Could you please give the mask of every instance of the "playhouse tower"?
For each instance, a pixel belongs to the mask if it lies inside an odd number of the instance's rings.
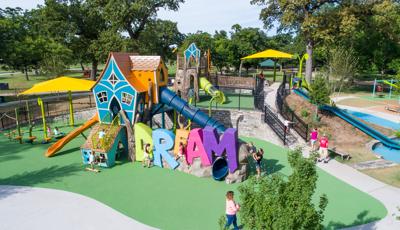
[[[189,100],[189,98],[194,98],[197,102],[199,99],[199,78],[203,75],[208,78],[209,72],[209,53],[206,51],[202,57],[201,52],[196,46],[194,42],[183,52],[183,56],[177,55],[177,67],[175,80],[174,85],[174,90],[179,96],[185,100]]]

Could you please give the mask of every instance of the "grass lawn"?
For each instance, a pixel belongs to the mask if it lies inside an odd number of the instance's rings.
[[[362,170],[362,172],[383,182],[397,187],[400,187],[400,165],[395,166],[386,168],[374,169]]]
[[[79,148],[84,142],[83,136],[79,136],[68,144],[55,158],[44,158],[45,149],[50,145],[34,144],[34,145],[11,142],[1,133],[0,140],[0,184],[32,186],[64,190],[81,194],[95,199],[126,215],[146,224],[163,229],[218,229],[217,220],[225,211],[225,200],[224,196],[227,190],[237,191],[238,184],[228,185],[223,182],[217,182],[209,178],[198,178],[181,172],[155,167],[149,169],[143,167],[138,163],[120,162],[114,167],[110,169],[102,169],[102,173],[96,174],[85,171],[82,162]],[[346,226],[362,224],[382,218],[388,213],[382,204],[368,195],[318,169],[319,176],[315,202],[322,193],[327,194],[329,201],[325,215],[324,225],[329,229],[335,229]],[[266,158],[263,163],[267,168],[268,173],[278,172],[289,176],[291,172],[285,149],[257,139],[243,138],[247,140],[252,140],[257,146],[266,149]],[[37,129],[34,134],[40,138],[42,134]],[[70,127],[61,127],[62,131],[68,132]]]
[[[0,82],[9,84],[9,88],[13,90],[16,89],[27,89],[33,86],[34,84],[51,79],[47,76],[40,75],[36,75],[33,73],[29,73],[29,79],[31,80],[27,81],[25,78],[25,74],[24,74],[20,72],[13,72],[15,73],[4,74],[0,75]],[[82,73],[78,72],[67,72],[63,74],[65,76],[83,78]]]

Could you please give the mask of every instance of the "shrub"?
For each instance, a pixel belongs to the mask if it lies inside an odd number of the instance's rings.
[[[393,134],[398,138],[400,138],[400,130],[398,130]]]
[[[324,211],[328,202],[326,195],[319,196],[319,202],[317,206],[312,202],[316,187],[317,177],[316,167],[313,159],[308,159],[303,157],[301,148],[289,152],[289,161],[290,165],[293,169],[293,173],[287,179],[277,173],[269,177],[263,177],[259,179],[253,177],[248,180],[248,182],[239,186],[241,205],[241,223],[245,225],[247,229],[323,229]]]
[[[306,109],[302,109],[301,112],[301,116],[304,118],[308,117],[310,114],[311,113],[307,110]]]

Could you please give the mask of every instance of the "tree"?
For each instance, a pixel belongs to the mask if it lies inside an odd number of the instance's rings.
[[[16,70],[20,70],[25,73],[26,80],[29,80],[29,72],[31,68],[37,69],[41,60],[46,52],[46,45],[50,40],[40,34],[37,29],[37,22],[38,16],[37,11],[24,11],[20,8],[7,8],[5,9],[0,9],[1,19],[0,30],[5,30],[5,34],[1,36],[4,41],[4,46],[1,53],[3,61],[5,64]]]
[[[249,179],[249,181],[239,187],[241,206],[241,222],[249,229],[323,229],[324,211],[328,202],[326,195],[321,195],[318,205],[318,209],[312,202],[316,187],[317,175],[315,164],[311,158],[307,159],[303,157],[301,149],[297,149],[289,152],[288,159],[293,172],[286,181],[281,175],[276,173],[271,176],[265,177],[258,179],[254,177]]]
[[[143,0],[139,1],[135,0],[134,1],[118,0],[88,0],[89,4],[92,6],[92,10],[95,10],[101,12],[101,15],[115,28],[122,32],[127,32],[132,40],[138,39],[141,33],[145,28],[147,24],[155,19],[158,10],[162,8],[175,11],[179,9],[179,4],[184,2],[184,0]]]
[[[336,0],[320,0],[316,1],[312,0],[295,1],[279,0],[251,0],[251,4],[258,4],[266,7],[261,12],[260,17],[264,22],[266,28],[272,28],[275,21],[278,21],[280,25],[279,31],[285,30],[294,32],[303,37],[306,44],[306,51],[310,58],[306,62],[306,81],[311,82],[312,69],[313,65],[313,50],[317,39],[324,35],[327,23],[333,20],[338,20],[333,17],[330,17],[330,13],[340,7],[344,1]]]
[[[330,51],[330,56],[328,60],[329,74],[329,79],[334,78],[335,81],[338,80],[339,91],[339,95],[343,85],[346,80],[352,82],[354,78],[353,78],[356,72],[358,64],[358,58],[355,54],[354,50],[350,48],[340,47],[336,47]],[[333,91],[336,92],[335,88]],[[336,89],[336,83],[335,86]]]
[[[267,40],[268,40],[266,35],[263,31],[258,28],[242,28],[240,25],[236,24],[232,26],[231,38],[232,44],[231,48],[233,53],[232,62],[233,66],[239,69],[240,63],[242,58],[251,54],[261,51],[265,49],[267,44]],[[259,60],[249,60],[245,62],[244,61],[243,65],[246,69],[247,72],[250,67],[257,65]]]
[[[110,51],[118,51],[122,49],[124,45],[122,35],[109,24],[103,16],[101,11],[97,8],[93,8],[89,1],[79,0],[47,0],[44,7],[42,8],[46,31],[53,38],[69,47],[82,65],[83,62],[90,62],[92,66],[91,79],[96,81],[97,69],[98,63],[105,60]]]
[[[218,70],[222,72],[222,69],[225,67],[229,68],[229,67],[233,61],[234,57],[233,56],[232,45],[233,47],[231,40],[229,39],[226,31],[217,31],[214,36],[214,52],[211,53],[212,63],[216,66]]]
[[[325,78],[321,76],[317,76],[315,80],[311,83],[310,87],[310,91],[309,94],[311,103],[315,104],[316,106],[316,118],[318,118],[319,107],[325,104],[330,102],[330,98],[329,96],[330,94],[327,82]]]
[[[155,54],[159,55],[166,61],[169,59],[174,59],[176,58],[171,49],[171,45],[181,45],[184,39],[184,34],[180,33],[177,27],[177,23],[172,21],[164,20],[157,19],[148,23],[142,33],[141,33],[137,42],[139,44],[133,49],[142,54]]]

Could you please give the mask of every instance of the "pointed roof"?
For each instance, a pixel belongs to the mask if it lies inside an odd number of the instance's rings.
[[[137,80],[137,77],[134,71],[156,71],[159,66],[161,62],[161,56],[140,56],[136,53],[111,52],[109,55],[106,65],[106,67],[108,66],[112,56],[113,57],[117,66],[126,79],[134,89],[138,92],[144,92],[148,90],[148,86],[143,85],[140,81]],[[97,80],[96,85],[98,81],[99,82],[105,72],[106,68],[105,67],[100,76]]]

